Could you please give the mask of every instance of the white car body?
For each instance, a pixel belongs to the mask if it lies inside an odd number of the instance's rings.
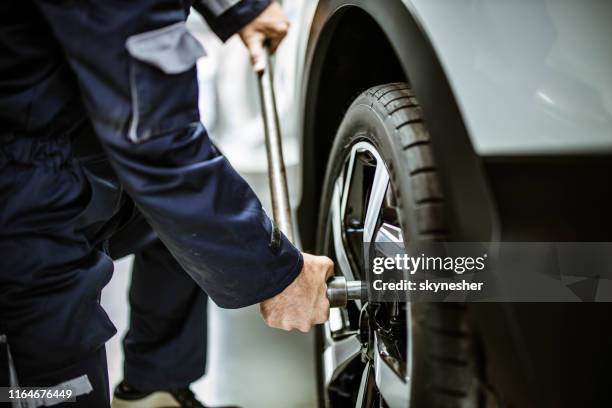
[[[481,157],[509,156],[602,155],[612,152],[612,31],[612,2],[601,0],[572,1],[568,0],[480,0],[401,0],[429,41],[451,89],[474,152]],[[302,156],[308,71],[316,34],[327,21],[314,17],[322,8],[359,2],[303,0],[284,0],[283,6],[291,21],[290,34],[279,49],[275,63],[277,96],[285,146],[285,156],[291,179],[289,186],[294,207],[301,201],[304,160]],[[265,180],[266,167],[262,128],[255,81],[242,45],[235,39],[219,54],[220,66],[215,77],[218,108],[213,134],[234,165],[251,181],[255,178]],[[363,3],[382,7],[400,0],[369,0]],[[236,100],[249,101],[237,108]]]

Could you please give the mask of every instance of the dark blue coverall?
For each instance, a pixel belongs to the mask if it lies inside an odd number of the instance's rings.
[[[6,337],[20,386],[52,386],[85,375],[93,390],[66,407],[108,407],[108,392],[104,344],[116,331],[99,303],[101,291],[113,274],[112,257],[138,251],[131,290],[132,311],[131,328],[126,340],[126,378],[135,386],[145,390],[187,385],[201,374],[203,362],[203,321],[205,301],[193,281],[221,307],[236,308],[256,303],[276,295],[295,279],[303,266],[302,256],[273,225],[251,189],[212,144],[199,120],[195,61],[204,52],[184,26],[191,0],[3,0],[0,5],[0,334]],[[224,41],[261,12],[269,1],[249,0],[197,0],[193,5]],[[0,386],[7,386],[7,371],[0,361]],[[191,278],[181,275],[167,249]]]

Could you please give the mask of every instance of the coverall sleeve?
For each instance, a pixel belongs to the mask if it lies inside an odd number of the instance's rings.
[[[94,128],[123,186],[160,238],[183,267],[217,304],[226,308],[235,308],[253,304],[274,296],[291,283],[302,269],[303,259],[300,252],[275,228],[252,190],[213,145],[199,120],[197,83],[195,63],[204,50],[184,26],[185,11],[176,0],[78,1],[36,0],[42,13],[56,36],[76,77],[83,101]]]
[[[193,6],[206,20],[208,24],[221,40],[225,41],[260,14],[271,2],[270,0],[195,0]]]

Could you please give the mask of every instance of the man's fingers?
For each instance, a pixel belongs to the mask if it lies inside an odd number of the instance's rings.
[[[247,45],[249,52],[251,62],[255,71],[260,72],[264,70],[266,62],[265,63],[264,47],[265,35],[261,33],[253,33],[249,39]]]
[[[321,324],[325,322],[329,319],[330,307],[329,301],[326,297],[323,302],[323,309],[319,311],[315,321],[312,323],[317,324]]]
[[[271,45],[271,49],[275,50],[285,37],[288,33],[289,27],[289,22],[278,22],[280,23],[271,24],[262,28],[263,33],[265,34],[266,38]]]
[[[288,33],[289,24],[284,22],[281,27],[276,30],[274,34],[271,34],[267,36],[269,44],[271,53],[274,53],[282,42]]]
[[[274,53],[283,39],[287,34],[290,24],[280,5],[276,2],[272,2],[260,15],[240,30],[240,35],[243,41],[248,48],[255,71],[259,72],[266,68],[263,53],[264,42],[267,41],[271,53]]]
[[[334,276],[334,263],[331,259],[327,258],[326,257],[327,261],[326,270],[326,275],[325,279],[326,281],[330,278]]]
[[[274,54],[281,43],[281,41],[280,39],[276,40],[275,39],[272,39],[268,40],[268,47],[271,54]]]
[[[293,282],[280,293],[273,297],[262,302],[260,308],[264,320],[269,326],[283,330],[298,330],[306,333],[315,325],[323,323],[328,320],[330,305],[326,295],[326,280],[334,274],[334,262],[327,257],[303,254],[304,264],[300,273]]]

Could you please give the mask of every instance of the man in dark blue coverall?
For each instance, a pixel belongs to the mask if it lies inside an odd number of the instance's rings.
[[[76,395],[76,403],[60,403],[57,407],[109,407],[104,344],[116,331],[99,303],[101,290],[112,276],[113,258],[136,252],[130,297],[131,309],[130,329],[125,341],[125,383],[117,391],[124,407],[200,406],[187,387],[204,372],[206,292],[220,307],[236,308],[259,303],[265,321],[274,328],[307,330],[327,319],[329,304],[325,296],[325,282],[334,267],[329,259],[300,253],[272,224],[252,190],[211,143],[199,119],[195,61],[204,53],[184,24],[190,5],[200,12],[223,41],[238,31],[258,68],[264,40],[275,48],[287,31],[287,23],[278,5],[265,0],[180,0],[7,0],[0,2],[0,344],[0,387],[18,384],[24,387],[70,386]],[[28,401],[33,406],[53,405],[53,401]]]

